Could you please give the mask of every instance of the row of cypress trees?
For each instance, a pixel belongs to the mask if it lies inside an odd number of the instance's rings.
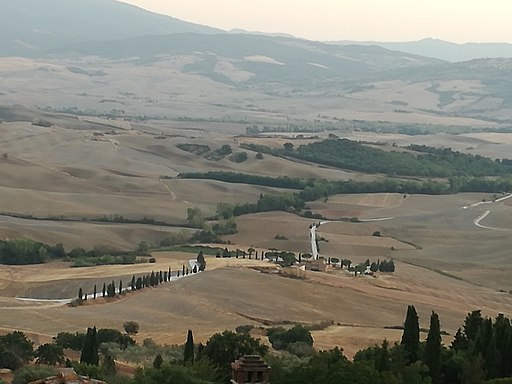
[[[129,286],[131,291],[139,290],[144,288],[157,286],[162,283],[171,281],[172,277],[172,269],[169,267],[167,271],[161,271],[155,272],[153,271],[149,274],[137,277],[138,276],[133,275],[130,281]],[[117,288],[114,281],[108,284],[104,283],[101,292],[102,297],[114,297],[118,294],[121,294],[128,289],[123,287],[123,283],[121,279]],[[187,268],[183,265],[181,269],[178,270],[174,276],[178,277],[183,276],[187,276],[190,274],[194,274],[198,272],[197,266],[191,269]],[[80,302],[87,300],[88,296],[86,292],[85,294],[80,286],[77,298]],[[96,299],[98,295],[96,283],[93,288],[92,298]]]

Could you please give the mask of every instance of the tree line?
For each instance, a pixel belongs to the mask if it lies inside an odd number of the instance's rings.
[[[140,276],[133,275],[129,283],[123,287],[123,281],[119,279],[119,284],[116,286],[114,279],[109,283],[103,283],[101,291],[100,293],[98,290],[97,284],[94,284],[92,294],[89,294],[80,287],[78,290],[77,298],[70,305],[75,306],[83,304],[83,302],[88,300],[89,296],[93,299],[100,297],[105,298],[112,298],[118,295],[122,295],[128,291],[137,291],[146,288],[158,286],[160,284],[170,282],[173,276],[173,272],[170,267],[165,271],[152,271],[151,273]],[[202,251],[200,251],[197,256],[197,263],[194,267],[190,269],[184,265],[174,273],[174,277],[186,276],[206,270],[206,261]]]
[[[278,210],[298,212],[305,208],[307,202],[339,194],[372,193],[391,193],[441,195],[463,192],[476,192],[499,193],[512,190],[512,177],[485,178],[466,176],[450,177],[446,182],[429,180],[423,181],[388,178],[372,181],[356,181],[352,180],[334,181],[322,179],[310,180],[287,178],[260,177],[246,174],[225,172],[209,172],[203,173],[186,174],[189,178],[212,179],[235,183],[244,183],[248,180],[253,184],[283,188],[289,188],[293,185],[297,187],[302,185],[298,192],[287,192],[267,194],[260,194],[258,201],[234,204],[223,203],[222,213],[225,217],[238,216],[246,214]],[[189,225],[193,226],[190,220]],[[257,184],[260,180],[262,184]]]
[[[77,372],[112,383],[147,384],[202,384],[229,383],[231,376],[231,363],[243,355],[254,354],[260,355],[272,367],[271,382],[275,384],[333,384],[344,383],[367,384],[508,384],[512,382],[512,326],[509,318],[499,313],[495,319],[483,317],[479,309],[468,313],[462,325],[448,347],[443,342],[439,315],[432,310],[426,340],[420,337],[419,317],[414,306],[410,305],[407,309],[400,341],[392,344],[385,340],[381,343],[358,351],[351,362],[340,347],[322,351],[315,351],[313,339],[308,327],[300,325],[266,328],[264,333],[269,339],[272,349],[250,335],[251,326],[238,327],[236,333],[228,330],[213,335],[204,343],[195,344],[191,329],[187,332],[184,344],[174,347],[175,353],[164,358],[156,344],[144,341],[144,348],[152,348],[153,356],[145,366],[138,369],[133,379],[116,375],[114,344],[121,351],[140,348],[131,337],[113,329],[88,328],[87,333],[58,333],[53,342],[40,347],[34,352],[33,343],[22,332],[16,332],[0,337],[0,366],[9,367],[9,356],[15,361],[16,377],[20,376],[24,368],[20,368],[36,356],[40,361],[38,366],[64,364],[74,367]],[[62,348],[70,348],[81,352],[80,361],[63,361]]]
[[[489,176],[508,175],[512,174],[512,168],[507,161],[494,160],[477,155],[466,154],[451,150],[450,148],[440,149],[424,146],[414,145],[404,148],[408,151],[386,151],[366,145],[362,143],[346,139],[331,138],[321,141],[302,145],[296,149],[289,143],[285,144],[283,148],[272,148],[262,145],[246,144],[242,147],[258,152],[270,154],[276,156],[286,156],[321,164],[372,174],[379,173],[391,175],[435,177],[469,176],[478,177]]]

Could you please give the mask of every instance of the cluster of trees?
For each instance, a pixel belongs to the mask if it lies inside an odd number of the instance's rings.
[[[32,360],[34,356],[33,342],[27,339],[23,333],[18,330],[0,337],[0,368],[6,368],[14,370],[18,368]]]
[[[70,252],[66,252],[62,242],[53,246],[43,243],[27,239],[15,239],[13,240],[0,240],[0,264],[16,265],[35,264],[39,264],[54,259],[62,259],[72,261],[71,265],[75,267],[96,265],[119,264],[133,264],[139,262],[147,262],[147,253],[139,249],[134,251],[119,251],[104,247],[97,247],[88,251],[82,248],[74,248]],[[145,256],[142,258],[137,256]]]
[[[228,159],[231,161],[237,163],[241,163],[247,160],[248,158],[247,152],[234,152]]]
[[[279,354],[269,353],[269,348],[245,332],[239,334],[229,331],[215,334],[204,344],[194,344],[192,331],[188,330],[185,344],[179,348],[180,354],[165,358],[158,352],[151,364],[138,370],[133,379],[115,377],[115,361],[106,345],[115,344],[125,349],[136,348],[135,341],[115,330],[89,328],[86,333],[59,333],[54,339],[55,351],[46,345],[38,352],[33,350],[33,344],[20,331],[0,337],[0,358],[3,366],[9,353],[15,354],[20,362],[16,367],[29,361],[35,356],[50,363],[59,364],[63,361],[61,353],[63,347],[81,351],[81,362],[68,362],[78,373],[105,380],[108,376],[108,383],[151,384],[169,384],[173,383],[200,384],[229,383],[232,362],[246,354],[260,354],[272,368],[271,382],[277,384],[335,384],[339,383],[376,384],[506,384],[512,383],[512,326],[510,320],[501,313],[494,319],[483,318],[479,309],[468,314],[449,347],[442,344],[440,319],[435,312],[431,313],[427,339],[421,342],[418,316],[414,306],[408,306],[400,342],[392,345],[385,340],[379,345],[360,350],[351,361],[346,358],[340,348],[317,352],[312,349],[313,340],[308,329],[299,325],[287,330],[283,328],[271,328],[267,330],[267,335],[274,349],[281,350]],[[52,358],[56,351],[59,358]],[[31,379],[42,378],[32,375]]]
[[[0,264],[16,265],[35,264],[43,263],[49,259],[59,259],[66,256],[63,245],[59,244],[52,246],[40,242],[36,242],[32,240],[24,239],[18,239],[14,240],[0,240]]]
[[[194,144],[186,143],[180,143],[175,146],[182,150],[188,152],[193,153],[200,156],[211,151],[211,148],[207,145]]]
[[[377,262],[371,262],[371,265],[368,259],[365,264],[366,266],[370,266],[370,270],[373,272],[395,272],[395,265],[393,260],[389,260],[389,261],[385,260],[379,261],[381,260],[377,260]]]
[[[192,242],[217,243],[224,243],[220,236],[233,234],[237,233],[237,226],[233,214],[233,205],[228,203],[219,203],[217,207],[217,216],[210,219],[217,220],[217,221],[211,224],[206,222],[207,219],[201,209],[197,207],[187,209],[187,223],[191,226],[197,228],[201,228],[201,230],[196,232],[189,240]]]
[[[330,138],[324,141],[305,144],[295,150],[289,146],[282,149],[273,149],[263,146],[250,147],[250,149],[279,156],[289,156],[312,162],[368,173],[381,173],[393,175],[439,177],[462,176],[494,176],[512,173],[512,168],[505,162],[494,161],[485,157],[459,153],[450,149],[439,149],[423,146],[412,146],[408,149],[424,154],[416,155],[408,152],[386,151],[346,139]]]
[[[309,330],[300,325],[295,325],[295,326],[287,330],[281,327],[267,329],[267,336],[272,346],[276,350],[285,350],[299,357],[304,357],[310,355],[313,350],[313,339]]]
[[[466,317],[463,328],[459,329],[456,334],[451,347],[457,353],[464,359],[474,362],[474,367],[475,373],[488,379],[508,377],[512,376],[512,325],[510,319],[500,313],[494,320],[490,318],[482,317],[480,310],[475,310]]]

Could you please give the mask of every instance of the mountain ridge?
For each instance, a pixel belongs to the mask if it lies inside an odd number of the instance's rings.
[[[360,45],[376,45],[391,50],[433,58],[451,62],[459,62],[485,58],[512,58],[512,44],[508,43],[476,43],[472,42],[464,43],[455,43],[433,38],[425,38],[417,41],[395,42],[361,41],[344,40],[327,42],[331,44],[351,45],[355,44]]]
[[[34,57],[44,55],[47,51],[90,41],[100,41],[124,39],[137,36],[192,32],[205,34],[212,33],[223,33],[224,31],[217,29],[187,22],[172,17],[154,13],[132,5],[113,0],[89,0],[85,2],[78,0],[19,0],[12,2],[4,0],[2,4],[2,11],[0,15],[0,56],[11,56]]]

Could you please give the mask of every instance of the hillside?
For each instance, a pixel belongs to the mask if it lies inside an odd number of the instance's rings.
[[[18,1],[2,1],[0,16],[0,56],[19,56],[30,57],[39,56],[53,50],[88,41],[99,41],[123,39],[143,35],[156,35],[191,32],[206,33],[218,33],[222,31],[216,29],[185,22],[174,18],[149,12],[137,7],[113,0],[20,0]]]
[[[341,41],[331,42],[334,44],[339,44],[376,45],[388,49],[437,59],[452,62],[460,62],[483,58],[512,58],[512,44],[506,43],[470,43],[458,44],[437,39],[430,38],[426,38],[418,41],[404,42],[379,42],[373,41],[369,42],[361,41]]]

